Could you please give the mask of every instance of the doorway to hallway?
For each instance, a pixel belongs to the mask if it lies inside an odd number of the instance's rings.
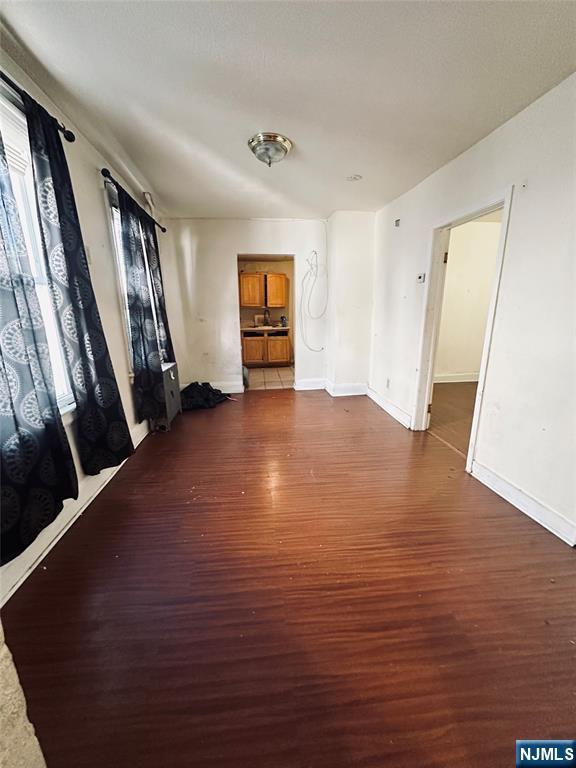
[[[433,378],[429,409],[429,431],[463,455],[467,455],[470,443],[485,341],[486,329],[497,271],[502,220],[502,207],[449,229],[447,249],[444,254],[441,282],[441,300],[433,358]]]

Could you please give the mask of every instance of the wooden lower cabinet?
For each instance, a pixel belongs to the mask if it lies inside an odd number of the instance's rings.
[[[267,340],[267,359],[268,363],[285,363],[290,361],[290,339],[286,336],[269,336]]]
[[[255,335],[251,334],[243,334],[242,339],[242,359],[244,364],[254,366],[287,364],[291,362],[291,347],[288,335],[278,335],[270,334]]]
[[[242,340],[243,362],[246,364],[263,364],[265,360],[266,345],[264,336],[252,336],[250,337],[244,336]]]

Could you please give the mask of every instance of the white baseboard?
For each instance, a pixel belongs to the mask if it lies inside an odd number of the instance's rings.
[[[409,429],[411,428],[411,416],[399,408],[390,401],[383,397],[369,386],[367,390],[367,395],[380,407],[405,427]]]
[[[475,460],[472,465],[472,476],[555,535],[571,546],[576,546],[576,523],[569,520],[560,513],[538,501]]]
[[[298,391],[315,390],[322,390],[326,388],[326,379],[312,379],[302,379],[296,380],[294,385],[294,389]]]
[[[71,499],[65,500],[63,509],[54,521],[44,529],[26,550],[17,557],[0,568],[0,607],[4,605],[17,590],[80,516],[86,508],[129,459],[116,467],[106,469],[94,476],[86,476],[80,480],[80,495],[77,500]],[[132,436],[135,449],[149,433],[147,422],[144,422]]]
[[[239,394],[244,392],[244,387],[242,379],[232,379],[234,380],[220,381],[210,381],[211,386],[222,391],[223,392],[229,394]]]
[[[439,374],[434,376],[434,383],[449,383],[472,382],[478,382],[479,378],[479,373],[475,372],[470,372],[468,373],[444,374]]]
[[[326,390],[332,397],[349,396],[366,395],[368,390],[367,384],[355,383],[336,384],[332,382],[326,382]]]

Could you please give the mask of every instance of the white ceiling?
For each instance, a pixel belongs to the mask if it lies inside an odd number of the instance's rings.
[[[427,2],[140,2],[51,2],[3,2],[3,14],[9,27],[28,50],[26,64],[91,139],[100,147],[120,145],[151,187],[159,206],[171,217],[324,217],[338,209],[377,209],[411,187],[496,128],[576,69],[576,2]],[[269,169],[253,157],[245,144],[252,134],[265,129],[286,133],[296,145],[286,161]],[[351,184],[345,178],[360,173],[364,179]]]

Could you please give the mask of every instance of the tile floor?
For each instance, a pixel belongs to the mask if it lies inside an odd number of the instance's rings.
[[[282,389],[293,388],[294,384],[294,370],[293,366],[287,366],[275,368],[253,368],[249,369],[249,390]]]

